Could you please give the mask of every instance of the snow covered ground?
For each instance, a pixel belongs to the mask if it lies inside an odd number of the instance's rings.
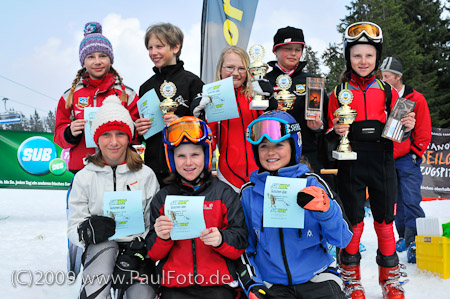
[[[79,280],[70,285],[65,277],[67,245],[66,230],[66,191],[0,189],[0,201],[3,207],[0,211],[0,234],[1,238],[0,253],[0,298],[38,299],[43,298],[76,298],[79,287]],[[408,266],[407,271],[410,281],[405,286],[407,299],[422,298],[450,298],[450,278],[445,280],[430,274],[420,273],[415,265],[406,263],[406,253],[399,253],[400,261]],[[362,282],[366,290],[366,295],[368,299],[382,298],[380,288],[378,284],[378,270],[375,259],[377,243],[371,217],[367,217],[362,242],[368,250],[362,253]],[[441,201],[423,202],[422,205],[428,216],[450,217],[450,200]]]

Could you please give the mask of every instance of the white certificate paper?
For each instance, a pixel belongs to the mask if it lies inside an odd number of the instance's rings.
[[[290,178],[274,176],[268,176],[266,182],[264,192],[263,226],[266,227],[291,228],[304,228],[304,209],[297,204],[297,193],[306,187],[306,179],[302,178]]]
[[[206,229],[203,210],[205,196],[182,196],[168,195],[166,197],[164,209],[164,214],[170,218],[173,223],[173,227],[170,234],[172,240],[177,240],[190,239],[200,237],[201,232]]]
[[[208,122],[213,122],[230,119],[237,118],[239,117],[239,113],[237,107],[232,77],[228,77],[228,78],[208,84],[203,86],[203,94],[211,97],[212,103],[207,105],[205,109],[206,115]]]
[[[157,133],[162,131],[164,127],[164,121],[162,117],[163,115],[159,107],[160,101],[154,89],[152,89],[145,93],[143,97],[138,100],[137,104],[140,118],[148,118],[152,123],[150,128],[143,136],[146,140]]]
[[[116,223],[116,230],[114,235],[108,239],[112,240],[121,237],[137,234],[145,233],[145,228],[142,203],[142,190],[138,190],[136,191],[122,191],[106,192],[104,193],[103,206],[104,216],[110,217],[114,219]]]
[[[92,123],[94,119],[95,115],[100,107],[88,107],[84,108],[84,118],[87,122],[85,124],[84,132],[86,147],[89,148],[95,148],[97,147],[94,141],[93,136],[93,132],[91,132]]]

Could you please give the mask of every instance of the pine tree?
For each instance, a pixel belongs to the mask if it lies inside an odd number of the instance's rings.
[[[320,71],[320,62],[318,57],[317,56],[317,52],[313,51],[311,47],[307,45],[306,45],[304,49],[303,60],[307,62],[306,67],[305,65],[304,71],[318,76],[322,76],[322,75]]]
[[[46,132],[50,132],[53,133],[54,131],[56,117],[54,112],[50,110],[48,113],[48,114],[44,121],[44,128]]]
[[[329,73],[328,71],[326,86],[328,95],[339,83],[340,76],[344,69],[344,62],[342,44],[338,46],[335,42],[334,44],[330,44],[326,50],[321,57],[324,62],[324,65],[330,69]]]
[[[36,110],[33,116],[30,116],[30,123],[31,121],[30,131],[43,132],[44,130],[44,126],[39,114],[38,114]]]

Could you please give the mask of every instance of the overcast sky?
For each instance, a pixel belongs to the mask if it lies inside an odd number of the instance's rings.
[[[103,27],[103,34],[112,42],[115,58],[114,66],[124,79],[125,84],[138,91],[140,85],[153,74],[152,67],[143,39],[146,28],[153,23],[169,22],[181,28],[185,35],[181,58],[185,63],[185,68],[199,75],[202,0],[127,0],[92,1],[87,0],[67,1],[45,0],[0,0],[0,9],[2,16],[0,55],[0,99],[9,98],[6,106],[22,112],[28,117],[36,109],[42,116],[56,108],[57,102],[65,90],[69,89],[79,67],[78,46],[83,38],[83,25],[90,21],[99,21]],[[295,0],[259,0],[249,44],[262,44],[266,49],[265,62],[274,59],[271,49],[273,44],[273,36],[279,27],[292,26],[303,29],[306,43],[321,54],[329,43],[341,42],[342,37],[337,31],[336,26],[347,13],[345,6],[351,1],[343,0],[319,0],[315,1]],[[0,102],[0,112],[4,112],[4,103]]]

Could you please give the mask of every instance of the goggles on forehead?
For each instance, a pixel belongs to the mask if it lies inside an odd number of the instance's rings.
[[[374,43],[381,43],[383,40],[382,31],[380,27],[376,24],[369,22],[359,22],[349,25],[345,32],[345,39],[348,41],[355,41],[360,39],[363,34],[365,34],[367,38],[371,39]]]
[[[199,120],[189,120],[175,123],[165,127],[163,133],[164,142],[169,145],[173,147],[177,146],[185,139],[194,143],[200,143],[204,141],[208,136],[208,130],[206,125],[203,121]]]
[[[262,142],[263,138],[266,138],[270,141],[275,143],[280,142],[287,139],[291,136],[291,133],[300,132],[301,130],[299,123],[289,123],[286,121],[281,119],[266,117],[268,118],[257,119],[250,123],[247,129],[247,141],[254,145],[257,145]]]

